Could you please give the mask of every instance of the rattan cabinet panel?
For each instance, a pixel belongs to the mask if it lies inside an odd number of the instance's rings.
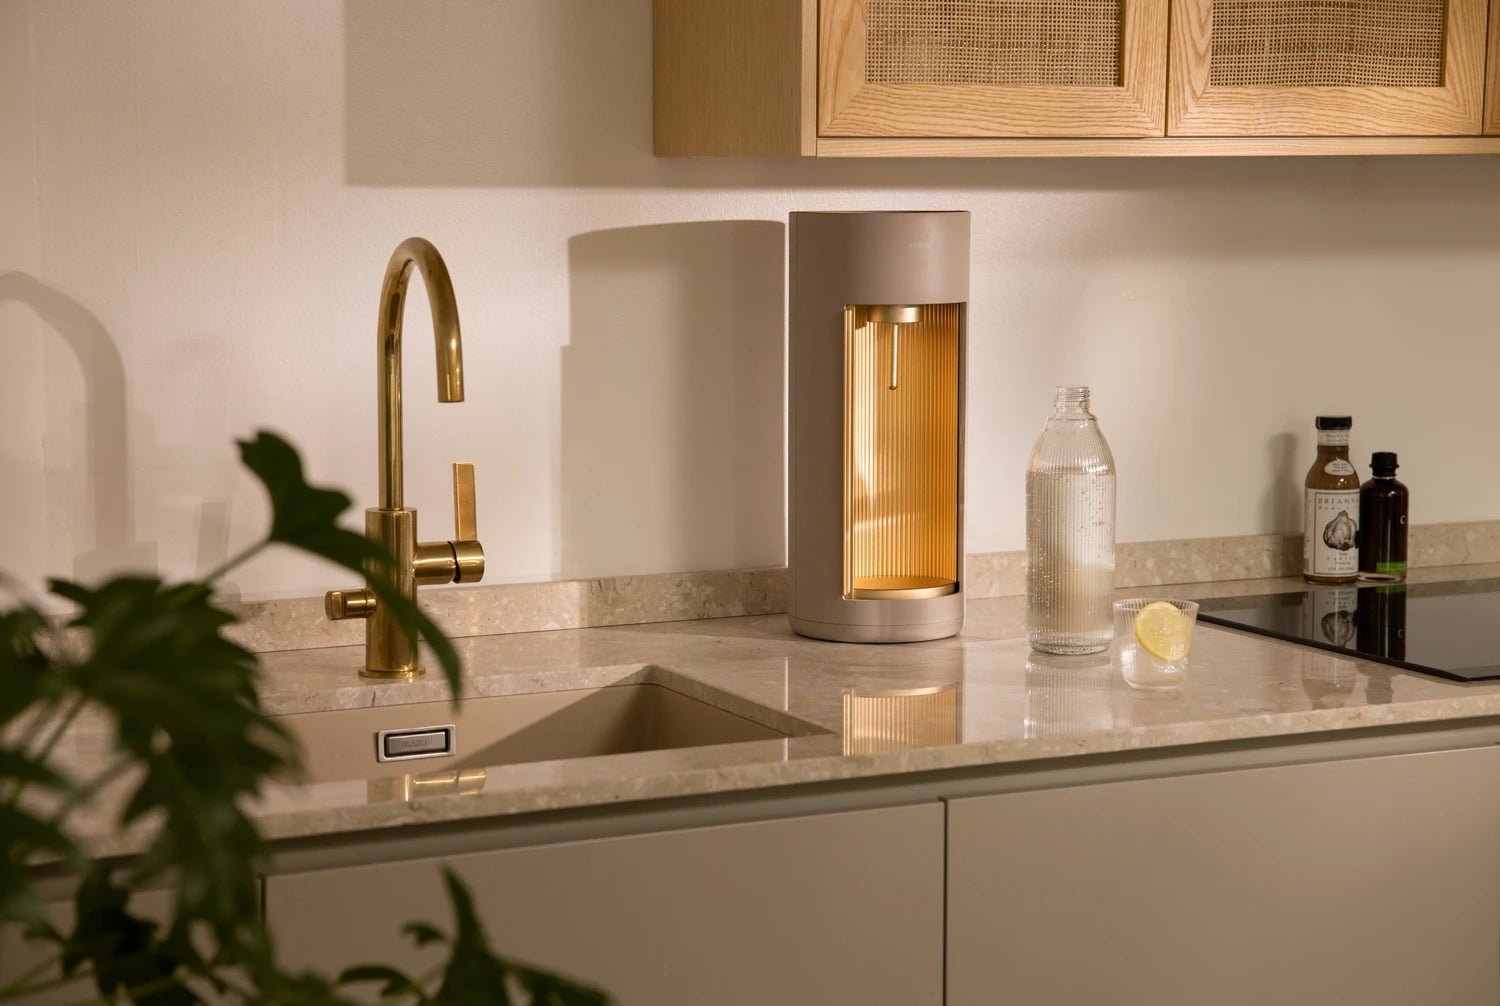
[[[820,0],[818,40],[818,135],[833,137],[925,137],[1160,136],[1164,127],[1166,0]]]
[[[1171,0],[1169,136],[1471,136],[1481,133],[1488,0]]]

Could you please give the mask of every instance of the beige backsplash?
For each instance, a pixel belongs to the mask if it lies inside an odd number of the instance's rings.
[[[423,590],[424,607],[448,634],[456,637],[784,612],[786,608],[787,577],[785,567],[697,572]],[[1247,536],[1126,543],[1117,545],[1117,587],[1128,587],[1293,576],[1302,568],[1300,535],[1253,535]],[[363,622],[329,622],[324,615],[321,597],[223,605],[242,619],[228,634],[256,652],[354,644],[363,640]],[[1411,529],[1410,560],[1413,567],[1500,562],[1500,521],[1415,526]],[[969,554],[966,566],[966,591],[972,599],[1024,593],[1023,551]]]

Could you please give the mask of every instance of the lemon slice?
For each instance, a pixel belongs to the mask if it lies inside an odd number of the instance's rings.
[[[1184,658],[1188,653],[1192,627],[1191,620],[1171,603],[1164,601],[1154,601],[1142,608],[1136,615],[1133,624],[1136,641],[1150,654],[1164,661],[1175,661]]]

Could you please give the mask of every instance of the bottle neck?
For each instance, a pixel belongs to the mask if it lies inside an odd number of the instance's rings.
[[[1347,451],[1350,441],[1350,430],[1345,429],[1337,430],[1317,430],[1317,445],[1320,450],[1329,447],[1336,447]]]
[[[1350,438],[1350,430],[1346,429],[1336,430],[1317,430],[1317,450],[1320,457],[1347,459],[1348,455]]]
[[[1090,392],[1088,386],[1060,386],[1056,388],[1054,399],[1054,417],[1080,420],[1093,418],[1089,410],[1090,402]]]

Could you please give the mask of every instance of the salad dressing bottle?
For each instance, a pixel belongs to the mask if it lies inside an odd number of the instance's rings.
[[[1305,485],[1303,577],[1308,582],[1326,584],[1354,583],[1359,575],[1358,526],[1360,507],[1360,483],[1355,468],[1349,459],[1349,444],[1352,418],[1348,416],[1318,416],[1315,422],[1318,441],[1317,456],[1306,477]]]

